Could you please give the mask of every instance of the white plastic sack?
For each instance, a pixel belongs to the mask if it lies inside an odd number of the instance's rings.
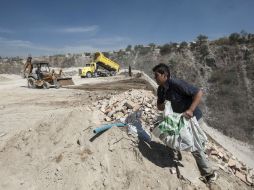
[[[171,148],[182,151],[190,151],[192,152],[198,150],[202,150],[204,147],[204,143],[207,142],[207,138],[205,134],[199,126],[199,125],[195,117],[192,118],[188,120],[184,118],[182,114],[174,113],[171,106],[171,102],[167,101],[166,101],[165,105],[164,116],[164,121],[160,123],[157,127],[155,127],[152,133],[161,140],[168,146]]]

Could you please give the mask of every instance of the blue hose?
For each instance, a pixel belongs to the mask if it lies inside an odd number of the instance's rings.
[[[103,125],[100,127],[94,129],[93,132],[95,134],[99,133],[111,128],[111,127],[115,126],[119,127],[123,127],[127,125],[123,123],[113,123],[115,124],[111,124]]]

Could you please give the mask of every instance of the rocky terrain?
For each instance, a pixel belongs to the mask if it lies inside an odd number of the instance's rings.
[[[209,41],[207,37],[203,35],[198,36],[195,42],[188,43],[184,42],[180,43],[170,43],[162,45],[149,44],[148,46],[138,45],[133,47],[129,46],[124,50],[112,52],[104,52],[105,55],[119,63],[122,68],[128,68],[129,64],[134,69],[138,69],[143,71],[153,78],[152,67],[161,62],[168,64],[171,68],[173,77],[181,78],[203,89],[205,93],[202,109],[206,120],[211,126],[227,135],[248,143],[254,144],[254,129],[252,125],[254,121],[254,106],[253,108],[254,87],[253,83],[254,79],[254,35],[243,32],[241,33],[234,33],[229,36],[215,40]],[[58,55],[47,57],[42,57],[36,58],[42,60],[49,61],[53,67],[81,67],[92,60],[92,54],[88,53],[76,54]],[[12,73],[19,74],[23,65],[25,60],[17,57],[9,59],[0,59],[0,73]]]
[[[253,169],[240,161],[232,154],[211,139],[207,147],[207,155],[220,176],[216,183],[208,185],[199,180],[200,175],[194,159],[190,153],[182,152],[183,160],[178,160],[172,150],[165,146],[157,139],[151,136],[151,142],[144,141],[127,127],[118,128],[114,127],[102,133],[95,135],[92,131],[103,124],[114,123],[126,117],[139,115],[143,129],[149,132],[149,128],[156,120],[161,113],[155,109],[155,98],[150,84],[143,78],[130,78],[123,75],[118,75],[114,77],[82,79],[76,75],[72,77],[76,85],[67,88],[53,89],[28,89],[26,80],[17,75],[1,74],[0,79],[0,112],[1,116],[0,121],[1,125],[0,134],[0,189],[179,189],[251,189],[253,182]],[[118,92],[119,85],[123,87]]]

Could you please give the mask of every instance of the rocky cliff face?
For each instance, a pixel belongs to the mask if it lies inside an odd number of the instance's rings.
[[[254,143],[254,130],[253,126],[254,118],[253,100],[254,94],[254,47],[253,43],[245,44],[232,44],[228,41],[222,43],[222,45],[220,40],[211,42],[205,41],[194,44],[182,48],[180,47],[173,48],[165,54],[157,54],[152,51],[144,55],[142,55],[137,51],[132,52],[132,54],[121,58],[115,57],[120,62],[124,62],[136,69],[143,70],[153,78],[152,67],[161,62],[168,64],[170,66],[173,77],[181,78],[203,89],[205,93],[203,104],[201,106],[205,116],[206,121],[213,127],[219,130],[228,136],[236,138],[246,142]]]

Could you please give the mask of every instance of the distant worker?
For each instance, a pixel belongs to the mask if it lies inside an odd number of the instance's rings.
[[[43,74],[41,70],[41,66],[39,65],[38,64],[36,71],[35,72],[37,75],[38,80],[42,80],[43,78]]]
[[[29,55],[26,62],[24,66],[23,72],[24,74],[24,78],[27,78],[29,74],[31,74],[33,69],[32,60],[32,59],[31,55]]]
[[[206,125],[202,118],[202,113],[198,106],[201,100],[203,93],[201,90],[193,86],[182,80],[170,78],[170,69],[166,64],[160,63],[153,68],[154,76],[156,81],[159,86],[157,92],[158,99],[157,100],[157,106],[159,110],[165,110],[165,101],[167,100],[171,102],[172,108],[174,112],[179,113],[183,113],[184,117],[189,119],[195,116],[201,128]],[[200,171],[203,177],[208,183],[212,182],[216,180],[218,175],[212,168],[203,151],[196,151],[192,152]]]
[[[129,70],[128,70],[130,78],[132,75],[131,66],[129,64]]]

